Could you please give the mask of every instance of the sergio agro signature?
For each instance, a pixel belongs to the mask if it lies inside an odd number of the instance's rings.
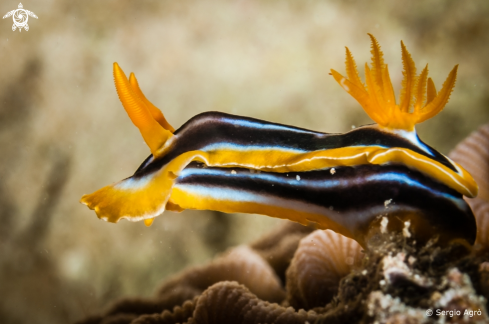
[[[451,317],[458,316],[462,315],[461,310],[448,310],[436,309],[434,313],[432,309],[428,309],[426,312],[426,316],[431,316],[435,314],[438,316],[444,316]],[[465,309],[464,313],[463,314],[464,318],[469,317],[477,316],[481,316],[482,315],[482,311],[480,309],[476,310]]]
[[[28,21],[28,16],[38,19],[38,17],[32,12],[28,10],[23,9],[23,4],[19,2],[18,9],[8,12],[5,16],[4,14],[3,19],[13,16],[13,20],[14,24],[12,26],[12,30],[15,31],[17,27],[18,28],[20,33],[23,27],[27,32],[29,29],[29,27],[27,23]]]

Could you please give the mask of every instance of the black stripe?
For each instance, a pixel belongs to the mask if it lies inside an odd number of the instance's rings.
[[[368,126],[360,127],[344,134],[332,134],[322,133],[246,117],[242,117],[218,112],[207,112],[196,116],[191,119],[175,132],[178,138],[167,154],[148,164],[144,163],[136,171],[135,176],[141,176],[158,170],[163,166],[181,154],[189,151],[200,150],[206,146],[218,143],[226,143],[249,146],[274,146],[286,149],[299,149],[305,151],[314,151],[353,146],[369,146],[374,145],[389,148],[396,147],[409,149],[441,163],[456,172],[456,170],[445,157],[427,145],[431,151],[431,155],[422,150],[404,138]]]
[[[398,165],[379,166],[375,165],[363,165],[355,167],[338,167],[332,175],[329,170],[292,173],[251,173],[249,169],[230,168],[203,168],[201,163],[191,163],[176,180],[176,184],[204,187],[209,192],[215,189],[231,190],[240,193],[251,193],[270,198],[276,197],[326,208],[327,212],[325,216],[346,228],[355,235],[357,240],[362,241],[371,222],[375,220],[380,213],[392,211],[412,211],[419,214],[437,230],[440,235],[448,234],[450,238],[457,237],[464,238],[473,244],[476,233],[475,220],[471,210],[458,192],[420,173]],[[392,198],[392,204],[385,210],[384,202]],[[431,236],[437,233],[431,232]]]

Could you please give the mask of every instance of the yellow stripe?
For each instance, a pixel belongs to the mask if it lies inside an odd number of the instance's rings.
[[[365,164],[375,164],[379,165],[391,163],[398,163],[419,171],[435,179],[466,196],[472,198],[477,195],[478,187],[471,175],[455,162],[451,161],[457,168],[460,174],[454,172],[442,164],[425,156],[408,149],[400,148],[386,148],[375,146],[357,146],[303,153],[275,150],[252,151],[222,150],[211,152],[190,151],[181,155],[168,164],[169,170],[178,176],[179,172],[192,161],[200,161],[211,167],[241,167],[270,172],[298,172],[318,170],[341,166],[353,166]]]
[[[169,202],[184,209],[207,210],[213,210],[228,213],[240,213],[259,214],[277,218],[286,219],[299,223],[306,226],[314,225],[317,229],[330,229],[336,232],[351,238],[352,234],[345,228],[329,219],[324,215],[271,205],[257,202],[241,201],[236,201],[217,199],[211,196],[201,196],[194,192],[186,191],[180,188],[173,188]]]

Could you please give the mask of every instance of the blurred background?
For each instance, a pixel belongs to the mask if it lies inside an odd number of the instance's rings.
[[[249,242],[284,221],[257,215],[230,215],[206,211],[165,212],[147,229],[142,222],[111,224],[98,220],[94,212],[78,203],[81,196],[131,175],[150,152],[138,131],[131,123],[117,97],[112,78],[112,63],[117,61],[127,74],[135,72],[144,94],[161,109],[175,129],[199,112],[215,110],[328,132],[346,132],[353,126],[372,123],[361,108],[328,74],[331,68],[344,72],[344,46],[349,46],[361,68],[370,57],[368,32],[374,34],[382,46],[395,89],[399,93],[402,75],[400,40],[405,42],[420,70],[427,62],[438,90],[455,64],[460,64],[457,85],[445,110],[435,118],[418,126],[419,137],[446,154],[458,142],[489,119],[489,1],[426,0],[422,1],[279,0],[261,1],[237,0],[129,1],[125,0],[93,1],[43,0],[23,2],[24,8],[34,12],[40,19],[29,18],[30,31],[12,32],[12,17],[0,20],[0,322],[5,323],[69,323],[101,310],[109,301],[122,296],[150,296],[163,279],[189,265],[201,264],[231,246]],[[1,16],[18,7],[18,1],[0,1]]]

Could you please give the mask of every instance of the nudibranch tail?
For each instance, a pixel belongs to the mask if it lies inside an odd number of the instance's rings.
[[[117,63],[114,63],[114,79],[118,95],[127,113],[134,124],[140,131],[144,140],[149,147],[153,155],[156,155],[158,151],[173,134],[160,125],[154,118],[147,105],[134,89],[134,88],[129,82],[126,76]]]
[[[331,70],[333,77],[344,89],[358,101],[365,111],[374,121],[387,130],[397,130],[414,131],[414,126],[438,114],[448,102],[451,93],[455,84],[458,65],[453,68],[443,85],[442,90],[437,95],[432,79],[428,77],[427,65],[418,76],[416,73],[416,66],[410,54],[401,40],[403,71],[403,78],[399,105],[396,104],[394,93],[387,66],[384,62],[383,55],[377,40],[369,33],[371,39],[372,67],[365,65],[366,88],[362,83],[358,75],[356,64],[350,51],[346,48],[346,65],[347,79],[335,70]]]

